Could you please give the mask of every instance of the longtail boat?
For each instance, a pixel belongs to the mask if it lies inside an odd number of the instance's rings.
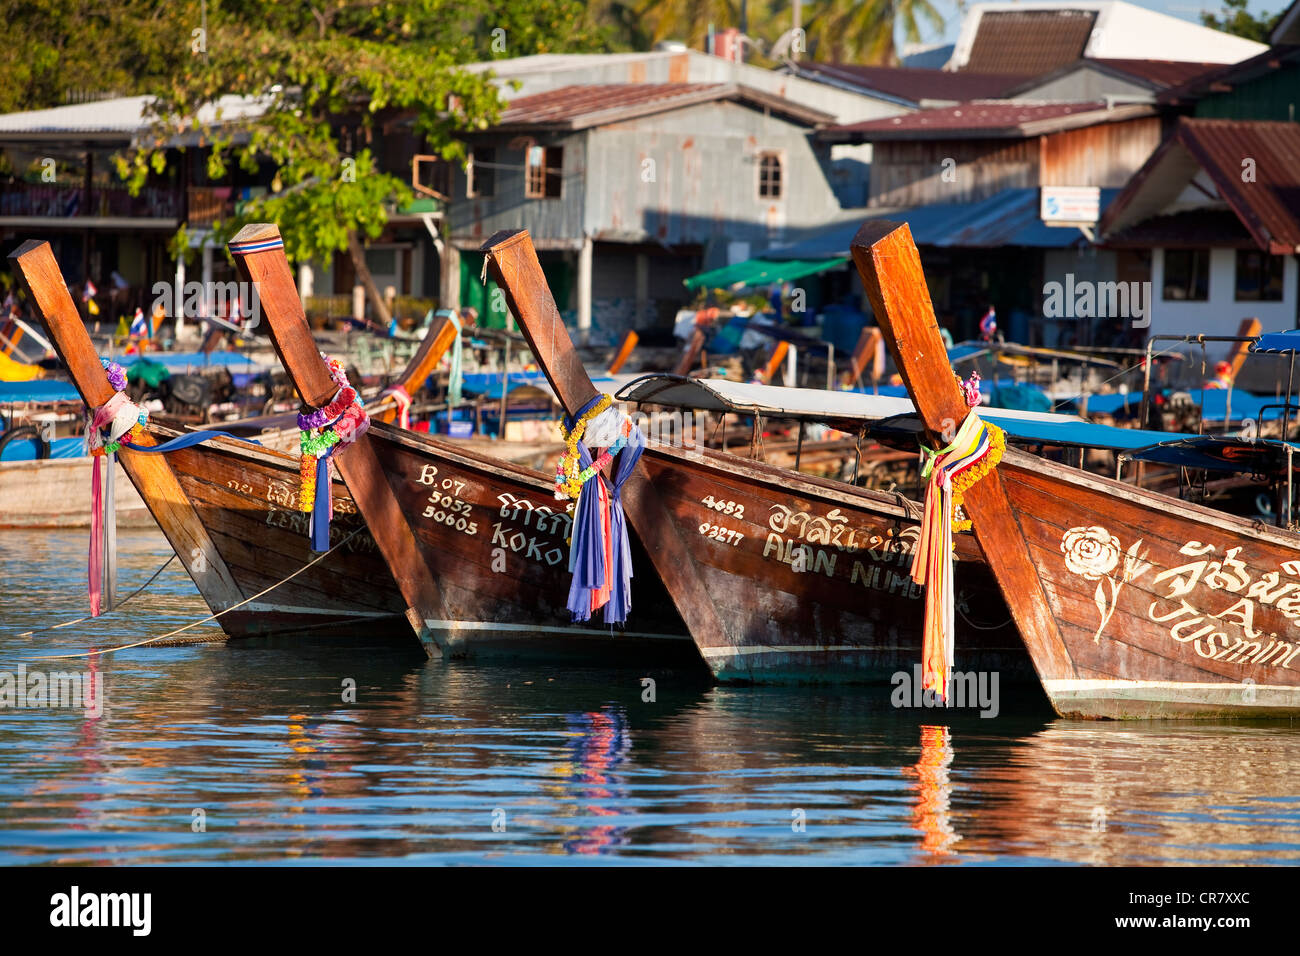
[[[965,491],[963,505],[1052,705],[1062,717],[1113,718],[1297,716],[1300,712],[1300,675],[1294,666],[1300,646],[1300,533],[1273,528],[1039,458],[1009,447],[996,467]],[[914,241],[907,225],[871,220],[861,228],[851,247],[877,320],[935,448],[966,426],[969,409],[947,360]]]
[[[159,455],[122,448],[117,459],[208,605],[229,637],[292,633],[325,627],[400,624],[406,605],[347,491],[339,483],[334,494],[338,520],[330,531],[336,542],[348,541],[334,554],[275,587],[290,572],[304,567],[313,559],[306,533],[307,517],[296,509],[298,459],[246,442],[218,437],[199,445]],[[89,409],[103,406],[116,394],[68,291],[48,243],[28,241],[9,256],[73,382]],[[182,433],[149,424],[137,444],[153,446],[179,437]]]
[[[572,623],[566,604],[570,586],[567,543],[574,522],[570,511],[554,499],[554,483],[539,472],[475,452],[442,439],[375,420],[359,441],[341,454],[346,456],[364,442],[366,456],[348,464],[345,456],[339,462],[343,478],[377,541],[383,528],[410,528],[411,548],[400,555],[384,554],[395,577],[416,570],[436,588],[413,621],[443,653],[456,654],[576,655],[588,660],[598,655],[630,664],[648,662],[700,666],[685,625],[655,574],[646,573],[633,576],[634,616],[626,630],[616,632],[598,622]],[[329,408],[342,391],[312,338],[276,226],[253,223],[232,239],[229,247],[242,278],[256,284],[267,331],[307,410]],[[649,567],[633,544],[632,563]]]
[[[718,680],[770,682],[880,682],[911,671],[921,654],[920,590],[906,569],[918,534],[920,506],[902,497],[805,475],[703,448],[684,449],[663,442],[648,446],[621,494],[629,523],[644,544],[654,567],[677,604],[702,655]],[[573,419],[599,395],[579,359],[548,288],[527,231],[494,234],[482,247],[490,270],[560,403]],[[958,611],[963,617],[967,666],[1032,680],[1028,659],[972,535],[958,536]]]

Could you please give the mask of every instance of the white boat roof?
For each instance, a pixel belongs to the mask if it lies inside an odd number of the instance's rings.
[[[623,401],[658,404],[704,411],[733,412],[812,421],[867,422],[916,413],[912,401],[906,397],[755,384],[718,379],[686,378],[669,374],[653,374],[638,377],[620,389],[616,397]],[[980,406],[982,417],[1059,424],[1083,423],[1079,416]]]

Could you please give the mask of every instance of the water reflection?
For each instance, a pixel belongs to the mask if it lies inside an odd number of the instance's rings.
[[[219,645],[137,649],[104,657],[92,665],[105,675],[105,708],[99,720],[76,711],[0,710],[0,863],[353,860],[377,857],[444,863],[681,860],[720,862],[935,863],[1048,860],[1081,863],[1300,862],[1300,802],[1291,779],[1300,739],[1287,725],[1111,724],[1059,722],[1032,707],[991,719],[890,707],[889,689],[701,688],[694,680],[659,679],[656,703],[642,700],[639,673],[567,667],[508,668],[432,662],[358,634],[297,647]],[[0,596],[0,671],[32,656],[154,634],[205,613],[187,578],[168,572],[147,604],[122,620],[79,633],[60,631],[19,639],[15,631],[79,614],[85,595],[67,591],[85,540],[69,534],[61,556],[48,535],[0,533],[0,568],[10,585]],[[165,554],[160,538],[126,536],[122,572],[124,590],[147,578]]]

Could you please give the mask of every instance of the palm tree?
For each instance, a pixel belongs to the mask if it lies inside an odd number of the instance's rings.
[[[636,15],[648,26],[652,25],[651,36],[653,42],[669,39],[684,41],[688,46],[697,49],[703,48],[710,24],[717,30],[740,25],[742,0],[640,0],[636,7]],[[751,3],[750,17],[752,22],[753,11]]]
[[[809,22],[807,30],[810,49],[814,50],[818,59],[876,65],[897,65],[899,61],[895,44],[896,30],[901,25],[904,40],[912,44],[920,41],[920,20],[924,20],[937,30],[942,30],[945,21],[929,0],[823,0]]]

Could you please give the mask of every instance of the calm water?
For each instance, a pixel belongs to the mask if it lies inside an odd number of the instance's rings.
[[[0,710],[0,864],[284,861],[515,863],[631,862],[948,864],[975,863],[1300,863],[1300,804],[1293,770],[1300,760],[1300,729],[1284,725],[1094,724],[1057,721],[1034,702],[1007,701],[998,719],[890,708],[887,689],[830,690],[712,687],[665,675],[657,681],[655,702],[647,702],[637,673],[429,662],[393,646],[246,647],[215,645],[127,650],[86,662],[30,659],[143,639],[207,615],[198,593],[175,565],[128,608],[96,623],[20,638],[19,632],[83,614],[85,533],[0,532],[0,670],[94,668],[105,676],[105,707],[99,720],[73,710]],[[157,533],[121,534],[121,595],[142,583],[170,553]],[[342,702],[345,679],[356,681],[357,703]]]

